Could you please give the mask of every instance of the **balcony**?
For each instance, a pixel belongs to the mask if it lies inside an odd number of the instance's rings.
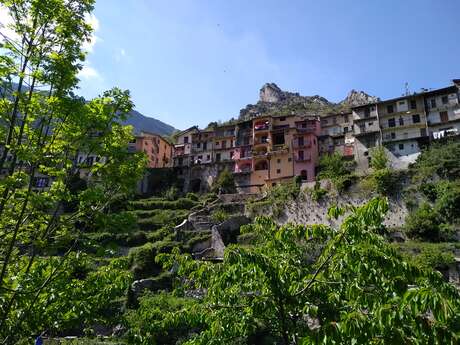
[[[300,163],[301,162],[307,162],[311,161],[311,155],[307,154],[309,155],[297,155],[299,154],[295,155],[294,159],[295,161]]]
[[[259,131],[257,132],[266,131],[270,131],[271,129],[271,123],[270,125],[269,121],[265,121],[261,122],[256,122],[254,125],[254,131]]]
[[[296,124],[296,128],[298,132],[305,133],[315,133],[316,129],[316,127],[314,126],[303,126],[303,124]]]
[[[378,126],[374,126],[367,128],[359,127],[355,127],[354,135],[358,137],[367,135],[379,132],[380,130]]]
[[[302,142],[298,140],[294,140],[293,144],[293,148],[296,149],[310,148],[312,146],[312,142],[309,140],[304,141]]]

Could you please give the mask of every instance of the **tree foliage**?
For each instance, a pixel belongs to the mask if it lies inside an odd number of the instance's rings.
[[[82,265],[82,258],[77,251],[79,236],[89,223],[110,211],[111,201],[120,195],[131,193],[145,166],[145,156],[127,153],[127,145],[132,138],[131,128],[119,125],[133,106],[128,92],[115,88],[90,101],[86,101],[74,94],[78,80],[77,73],[81,69],[84,56],[81,46],[91,36],[91,27],[84,21],[93,9],[93,0],[55,0],[51,1],[14,0],[1,2],[1,10],[12,18],[10,37],[1,27],[2,37],[0,67],[0,172],[2,176],[0,184],[0,338],[4,344],[14,343],[18,336],[25,336],[48,329],[55,329],[63,319],[67,323],[77,318],[81,320],[102,301],[85,294],[93,291],[94,297],[104,295],[103,279],[75,280],[70,276],[76,266]],[[59,248],[58,256],[48,256],[52,248]],[[83,177],[88,183],[74,183]]]
[[[459,293],[456,288],[444,282],[439,274],[412,265],[404,261],[380,234],[383,217],[389,206],[385,200],[374,199],[362,207],[353,208],[340,227],[336,229],[321,225],[305,226],[291,224],[279,226],[267,217],[258,218],[254,224],[243,227],[242,232],[255,234],[256,244],[249,246],[232,245],[226,249],[223,263],[217,264],[195,261],[189,256],[180,255],[177,251],[172,255],[163,255],[158,258],[167,266],[177,271],[182,283],[178,290],[203,291],[198,303],[167,314],[164,318],[180,324],[188,323],[189,329],[196,329],[185,344],[239,344],[248,342],[257,334],[260,342],[264,337],[269,343],[298,344],[324,343],[333,344],[453,344],[458,342],[460,315]],[[333,206],[329,212],[329,217],[338,217],[346,211]]]

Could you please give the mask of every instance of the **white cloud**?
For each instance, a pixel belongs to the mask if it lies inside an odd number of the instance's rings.
[[[78,77],[81,79],[89,80],[90,79],[102,81],[102,77],[96,69],[89,65],[89,61],[87,64],[85,64],[78,74]]]
[[[5,40],[4,37],[5,36],[13,40],[17,40],[19,36],[10,27],[14,22],[14,21],[10,14],[8,9],[2,5],[0,5],[0,42],[2,42]]]
[[[100,27],[100,25],[99,21],[95,15],[94,14],[90,14],[85,16],[85,21],[89,24],[90,24],[93,29],[93,31],[89,41],[85,41],[82,46],[83,50],[87,51],[89,53],[93,52],[94,45],[99,41],[100,41],[100,39],[96,34]]]

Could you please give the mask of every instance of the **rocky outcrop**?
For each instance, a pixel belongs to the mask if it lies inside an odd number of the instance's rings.
[[[283,91],[279,86],[274,83],[267,83],[260,89],[259,100],[256,104],[250,104],[240,111],[240,120],[246,120],[263,115],[289,115],[293,114],[302,115],[325,115],[325,114],[349,110],[351,106],[361,105],[376,102],[378,98],[369,95],[362,91],[351,90],[345,99],[338,103],[331,102],[325,98],[319,95],[309,96],[302,96],[298,93]]]
[[[372,103],[378,102],[380,99],[377,97],[371,96],[366,93],[362,91],[359,91],[352,89],[344,100],[339,103],[340,104],[348,106],[357,106]]]

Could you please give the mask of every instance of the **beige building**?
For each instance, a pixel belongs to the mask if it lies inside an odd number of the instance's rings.
[[[449,87],[428,92],[424,94],[425,98],[425,103],[427,115],[427,119],[429,130],[429,134],[431,138],[436,140],[447,136],[458,135],[460,134],[460,80],[454,80],[454,85]]]
[[[420,151],[422,145],[428,141],[428,136],[427,121],[424,106],[424,99],[422,94],[412,95],[388,100],[378,103],[378,110],[379,122],[382,133],[382,141],[386,148],[396,157],[417,155]],[[408,161],[415,160],[416,157],[407,157]]]
[[[354,147],[353,146],[354,142],[353,127],[353,116],[351,112],[346,112],[348,113],[332,114],[321,117],[321,133],[318,139],[319,141],[319,150],[320,154],[324,154],[328,153],[337,152],[344,156],[344,158],[354,158]]]

